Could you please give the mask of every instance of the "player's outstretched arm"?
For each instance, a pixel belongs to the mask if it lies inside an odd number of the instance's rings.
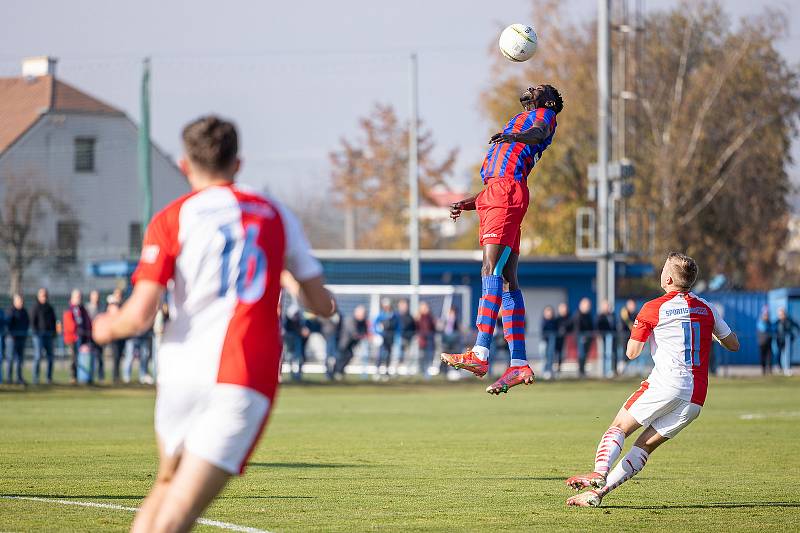
[[[551,128],[546,122],[540,121],[535,121],[530,129],[517,133],[497,133],[490,138],[490,143],[511,143],[518,142],[530,145],[537,145],[544,141],[551,134]]]
[[[297,299],[302,307],[316,315],[327,318],[333,315],[336,310],[336,304],[335,300],[331,294],[324,286],[324,281],[322,276],[316,276],[306,280],[298,281],[287,271],[283,271],[281,278],[281,284],[286,289]]]
[[[135,285],[131,295],[119,311],[112,313],[102,313],[95,318],[92,325],[92,332],[95,342],[101,346],[114,340],[132,337],[142,334],[152,326],[165,289],[158,283],[147,280],[140,280]]]
[[[637,358],[642,352],[645,345],[645,342],[638,341],[634,339],[629,339],[626,349],[626,355],[629,360],[633,360]]]

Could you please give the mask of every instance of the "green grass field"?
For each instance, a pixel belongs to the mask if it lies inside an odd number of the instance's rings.
[[[591,468],[597,441],[621,403],[638,386],[638,382],[564,382],[517,389],[503,397],[489,397],[478,380],[457,384],[365,384],[284,386],[268,429],[244,477],[235,479],[206,513],[208,518],[275,531],[475,531],[482,530],[731,531],[800,529],[800,379],[775,378],[768,380],[715,380],[702,416],[674,441],[655,452],[643,473],[606,498],[603,509],[565,509],[564,500],[573,493],[562,482],[567,476]],[[152,482],[156,466],[152,419],[154,392],[150,389],[77,388],[0,389],[0,493],[5,494],[138,506]],[[0,498],[0,531],[123,531],[133,518],[130,512]],[[217,530],[203,525],[197,531]]]

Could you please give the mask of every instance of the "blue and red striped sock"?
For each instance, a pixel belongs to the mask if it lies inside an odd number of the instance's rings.
[[[490,275],[488,276],[482,276],[482,296],[479,304],[476,322],[478,333],[475,345],[485,348],[488,353],[492,340],[495,326],[502,302],[503,282],[502,276],[498,275]]]
[[[528,364],[527,362],[525,340],[525,309],[524,302],[521,290],[516,290],[502,293],[502,316],[504,335],[509,347],[511,355],[511,361],[510,366],[524,366]]]

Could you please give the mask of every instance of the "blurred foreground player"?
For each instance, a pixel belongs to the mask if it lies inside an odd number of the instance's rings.
[[[188,531],[210,502],[220,492],[231,475],[242,473],[265,425],[274,400],[278,382],[281,348],[279,308],[282,274],[285,268],[284,284],[291,284],[309,311],[330,317],[336,305],[323,285],[321,264],[310,255],[309,246],[297,220],[276,202],[240,189],[232,183],[239,168],[237,132],[233,124],[209,115],[191,123],[183,130],[184,157],[179,164],[193,190],[158,213],[147,228],[140,261],[134,274],[132,295],[117,313],[97,316],[93,335],[98,344],[138,335],[150,328],[170,280],[173,304],[160,347],[155,423],[160,459],[157,480],[134,520],[132,532]]]
[[[666,294],[645,304],[635,320],[626,352],[628,359],[634,359],[640,355],[649,337],[653,335],[656,347],[653,357],[655,366],[650,375],[630,397],[619,411],[611,426],[602,437],[597,450],[594,469],[591,473],[575,476],[567,480],[567,484],[577,490],[585,488],[591,489],[566,500],[569,506],[599,506],[606,495],[642,470],[655,449],[669,439],[673,438],[699,415],[707,395],[709,360],[714,338],[727,350],[736,351],[740,348],[738,338],[710,304],[690,291],[697,277],[698,269],[694,259],[679,253],[670,253],[661,272],[661,286]],[[641,427],[645,428],[627,454],[611,469],[622,451],[625,439]]]
[[[509,121],[502,132],[494,135],[490,140],[491,146],[481,167],[481,176],[485,187],[479,194],[451,205],[451,218],[456,221],[464,210],[478,210],[480,226],[480,243],[483,248],[482,291],[476,322],[478,333],[474,347],[464,353],[456,354],[441,353],[441,361],[455,368],[463,368],[482,378],[488,372],[488,356],[496,321],[501,308],[504,334],[511,353],[510,365],[502,377],[486,389],[489,394],[498,394],[522,383],[533,383],[534,375],[527,361],[525,342],[525,308],[517,277],[521,224],[529,205],[528,175],[552,141],[556,130],[556,116],[563,108],[563,101],[558,91],[550,85],[540,85],[526,90],[519,99],[524,110]]]

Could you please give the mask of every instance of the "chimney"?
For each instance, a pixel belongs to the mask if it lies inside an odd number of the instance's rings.
[[[28,78],[32,78],[50,75],[51,76],[55,76],[57,59],[49,56],[39,56],[33,57],[24,58],[22,62],[22,76]]]

